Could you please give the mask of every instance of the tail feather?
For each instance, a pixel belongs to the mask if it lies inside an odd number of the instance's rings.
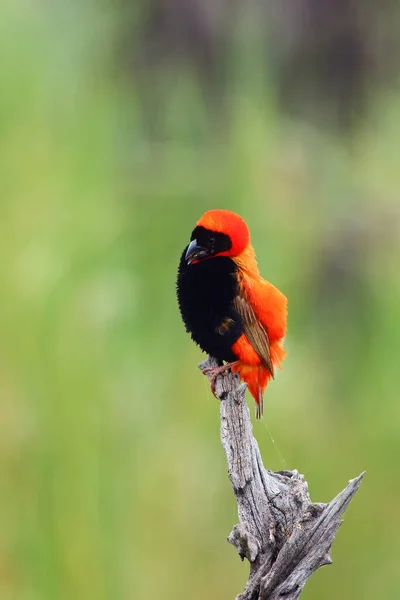
[[[262,418],[264,410],[263,391],[263,389],[259,385],[258,400],[256,400],[256,419],[258,420]]]

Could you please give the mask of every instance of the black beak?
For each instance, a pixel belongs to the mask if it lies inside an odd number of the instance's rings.
[[[198,260],[208,257],[210,253],[208,249],[197,244],[197,240],[192,240],[188,247],[185,255],[185,259],[189,265]]]

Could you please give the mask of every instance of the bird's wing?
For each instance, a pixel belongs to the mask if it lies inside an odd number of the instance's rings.
[[[234,307],[241,316],[243,323],[243,330],[250,343],[261,359],[264,365],[269,371],[272,377],[274,377],[274,370],[270,353],[270,344],[267,331],[264,325],[259,321],[249,300],[244,295],[237,295],[234,300]]]

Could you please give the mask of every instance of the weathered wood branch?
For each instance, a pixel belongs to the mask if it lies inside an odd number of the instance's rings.
[[[229,475],[238,506],[239,524],[235,525],[228,539],[236,548],[242,560],[246,557],[250,564],[250,575],[244,591],[235,600],[297,600],[307,580],[318,567],[332,563],[329,554],[331,546],[341,522],[340,518],[359,487],[364,473],[349,482],[346,488],[327,504],[311,502],[306,481],[296,470],[273,472],[264,468],[257,442],[253,436],[249,410],[245,398],[245,385],[241,385],[238,376],[229,372],[217,378],[216,392],[220,399],[221,439],[227,458]],[[214,358],[210,357],[200,365],[200,370],[218,365]]]

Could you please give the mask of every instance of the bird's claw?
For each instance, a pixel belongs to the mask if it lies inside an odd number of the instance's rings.
[[[210,384],[211,390],[213,394],[217,399],[218,397],[216,393],[216,380],[217,376],[223,372],[219,370],[219,367],[208,367],[203,370],[203,374],[207,375],[211,374],[210,380]]]
[[[220,375],[225,372],[229,369],[238,364],[238,361],[234,361],[217,367],[207,367],[203,370],[203,374],[211,375],[210,380],[211,391],[216,398],[219,398],[216,392],[216,378]]]

